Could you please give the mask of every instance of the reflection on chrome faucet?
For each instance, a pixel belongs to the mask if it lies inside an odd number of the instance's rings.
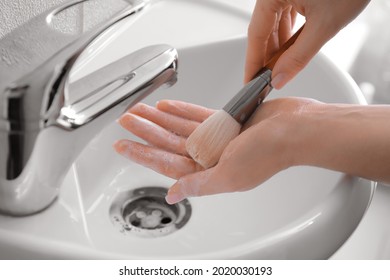
[[[74,82],[70,82],[69,75],[79,56],[83,53],[96,37],[116,23],[143,9],[145,5],[144,2],[134,1],[132,6],[125,9],[101,26],[82,35],[57,51],[31,72],[14,75],[0,75],[0,213],[18,216],[32,214],[42,210],[49,206],[58,195],[59,188],[69,168],[86,144],[106,125],[118,118],[120,114],[163,84],[172,84],[176,81],[177,53],[174,48],[164,45],[150,46],[139,50],[92,73]],[[65,35],[49,28],[47,22],[50,16],[85,0],[73,2],[34,19],[15,31],[18,36],[28,31],[31,25],[38,27],[45,38],[50,34],[51,41],[46,41],[46,44],[62,42],[60,37]],[[1,44],[5,46],[14,39],[9,36]],[[7,72],[6,65],[0,65],[0,74]],[[51,51],[54,46],[47,46]]]

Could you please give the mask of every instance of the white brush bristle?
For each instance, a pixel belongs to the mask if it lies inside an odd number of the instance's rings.
[[[205,168],[213,167],[218,161],[223,151],[230,141],[236,137],[240,132],[241,126],[233,117],[223,110],[219,110],[208,118],[200,125],[199,125],[189,137],[186,142],[186,149],[190,156],[197,162]]]

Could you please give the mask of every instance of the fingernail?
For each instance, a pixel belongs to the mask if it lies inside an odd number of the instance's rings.
[[[128,140],[123,139],[115,142],[113,145],[114,150],[121,155],[131,160],[134,160],[135,157],[134,152],[134,147],[133,142]]]
[[[141,119],[142,118],[134,114],[130,113],[125,113],[127,114],[122,115],[119,120],[119,124],[124,128],[133,126],[137,121]]]
[[[128,109],[127,113],[136,114],[138,113],[136,112],[142,112],[144,109],[146,105],[143,103],[139,103],[141,102],[135,104],[135,105]]]
[[[123,126],[126,122],[127,122],[129,113],[127,113],[123,114],[118,120],[118,123]]]
[[[126,112],[122,114],[116,121],[117,123],[121,125],[125,123],[126,123],[129,118],[128,116],[132,114],[128,112]]]
[[[273,88],[278,89],[280,89],[288,82],[286,81],[287,75],[283,73],[279,73],[272,79],[271,84]]]
[[[183,200],[184,198],[185,200],[185,196],[183,194],[179,193],[170,193],[168,192],[167,196],[165,198],[167,203],[172,205],[173,204],[177,203]]]
[[[123,153],[123,152],[125,148],[125,144],[124,140],[120,140],[116,141],[113,145],[114,149],[119,153]]]

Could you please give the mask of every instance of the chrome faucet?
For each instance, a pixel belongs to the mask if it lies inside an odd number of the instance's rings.
[[[56,198],[63,180],[72,163],[90,140],[108,124],[115,120],[127,109],[163,84],[171,85],[176,81],[177,51],[171,47],[164,45],[151,46],[141,49],[74,82],[69,79],[71,70],[80,56],[97,37],[118,22],[143,10],[146,6],[145,2],[135,1],[129,6],[98,27],[75,38],[67,37],[47,26],[51,17],[68,7],[88,0],[67,3],[35,18],[8,35],[0,41],[0,51],[12,47],[15,42],[21,38],[25,41],[33,43],[39,41],[36,37],[32,42],[28,38],[31,28],[38,31],[44,42],[39,48],[47,48],[41,52],[49,57],[37,66],[26,71],[31,65],[14,70],[12,61],[8,64],[1,60],[0,69],[0,213],[15,216],[34,214],[48,207]],[[23,50],[28,54],[30,46],[26,45]]]

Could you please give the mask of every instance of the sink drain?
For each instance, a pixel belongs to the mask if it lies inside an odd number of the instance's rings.
[[[115,199],[110,209],[110,218],[113,223],[119,230],[123,234],[134,234],[145,237],[153,237],[164,236],[176,231],[184,226],[188,221],[191,215],[192,210],[189,201],[186,199],[177,204],[171,205],[167,204],[165,200],[167,189],[162,187],[143,187],[119,194]]]

